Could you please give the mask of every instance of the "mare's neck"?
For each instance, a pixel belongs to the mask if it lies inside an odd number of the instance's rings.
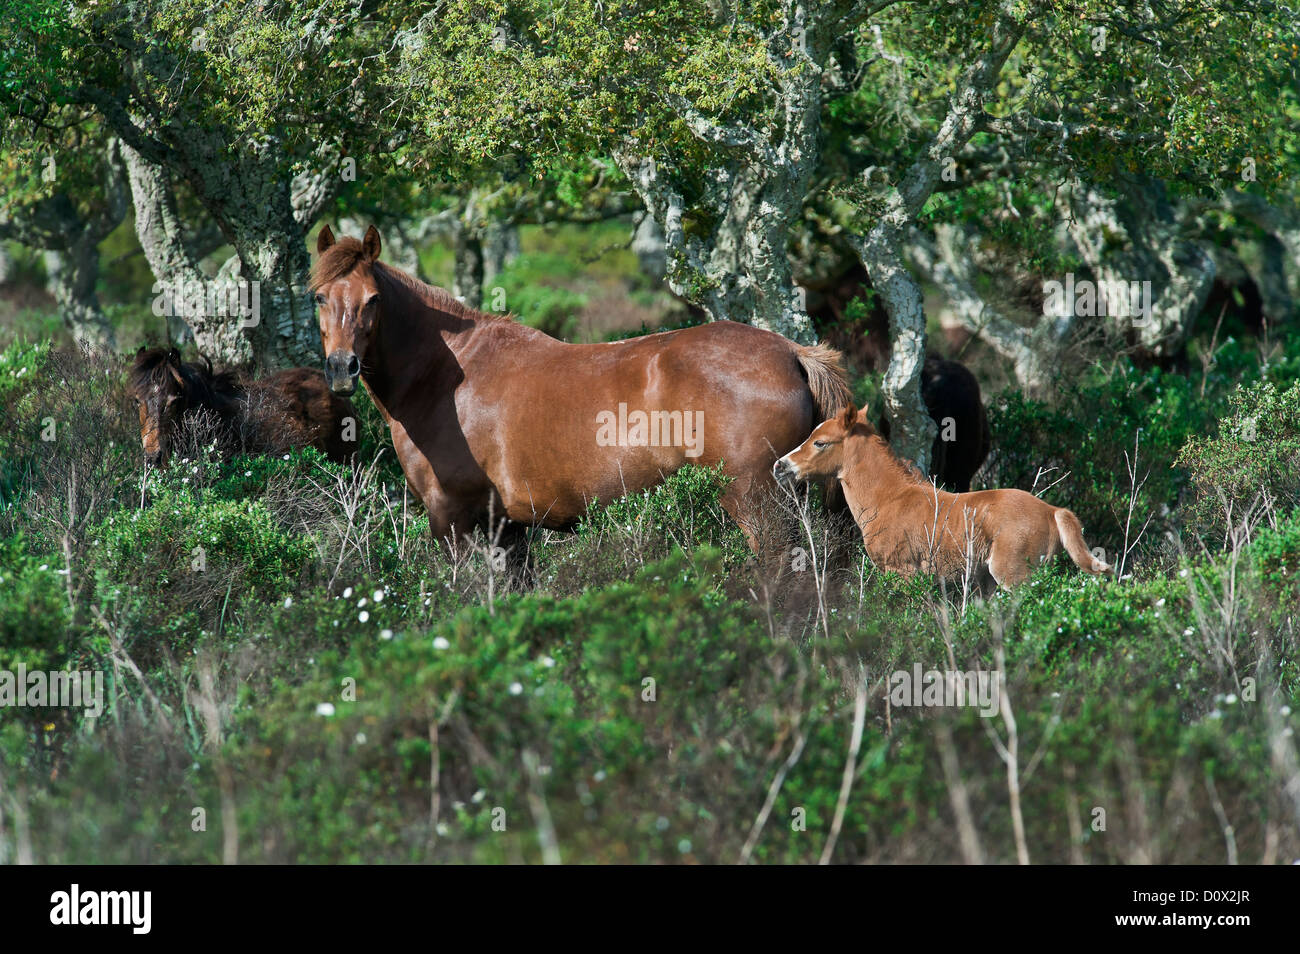
[[[413,395],[419,395],[422,407],[428,409],[430,397],[438,390],[452,390],[463,378],[458,354],[480,321],[469,314],[457,315],[438,307],[435,301],[419,294],[417,290],[390,279],[391,285],[401,291],[387,301],[379,318],[376,338],[371,343],[363,366],[362,379],[375,402],[388,419],[400,418]]]

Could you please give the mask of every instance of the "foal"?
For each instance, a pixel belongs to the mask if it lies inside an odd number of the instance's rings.
[[[804,443],[774,463],[774,476],[780,481],[838,477],[850,509],[863,534],[864,547],[875,565],[907,575],[930,571],[947,578],[960,577],[971,564],[988,573],[997,585],[1008,588],[1020,583],[1063,547],[1077,565],[1089,573],[1102,574],[1111,567],[1092,555],[1083,538],[1079,519],[1068,509],[1055,507],[1031,494],[1012,488],[953,494],[938,489],[897,458],[862,413],[850,404],[838,415],[818,425]]]
[[[282,370],[265,378],[245,383],[232,372],[215,373],[206,358],[205,366],[181,361],[178,349],[142,349],[136,353],[129,380],[129,392],[138,405],[142,444],[148,462],[158,467],[166,463],[172,443],[191,412],[205,410],[214,416],[220,437],[229,449],[278,454],[295,447],[314,446],[335,462],[344,462],[356,451],[356,439],[344,439],[348,430],[354,432],[356,417],[350,402],[327,389],[323,373],[310,367]]]

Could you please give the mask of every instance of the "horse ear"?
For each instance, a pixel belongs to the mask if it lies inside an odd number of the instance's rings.
[[[363,241],[363,248],[365,256],[367,262],[373,262],[379,259],[381,251],[381,242],[379,233],[375,225],[370,225],[366,232]]]
[[[335,244],[336,240],[334,234],[327,223],[322,228],[318,236],[317,245],[317,253],[322,254]]]
[[[851,400],[845,407],[842,412],[841,423],[846,431],[850,431],[856,422],[858,417],[858,410]]]

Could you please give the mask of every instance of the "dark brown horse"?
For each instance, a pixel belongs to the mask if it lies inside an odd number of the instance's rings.
[[[207,359],[204,365],[182,362],[178,349],[141,349],[137,353],[129,377],[129,392],[138,404],[143,449],[151,465],[165,465],[175,438],[195,412],[204,411],[214,418],[224,450],[279,454],[296,447],[314,446],[336,462],[345,462],[356,450],[356,415],[349,401],[329,391],[322,372],[308,368],[290,368],[252,382],[243,382],[233,371],[215,373]]]
[[[824,346],[799,346],[778,335],[743,324],[721,322],[608,343],[569,345],[505,317],[484,314],[380,261],[381,239],[373,225],[363,239],[335,239],[328,226],[320,232],[312,286],[318,304],[328,383],[337,394],[352,394],[360,379],[389,423],[393,444],[413,492],[425,503],[435,538],[465,536],[488,515],[551,528],[570,528],[590,505],[651,486],[688,463],[711,466],[721,462],[732,481],[721,502],[752,538],[759,491],[772,486],[771,463],[805,438],[815,424],[850,398],[837,353]]]

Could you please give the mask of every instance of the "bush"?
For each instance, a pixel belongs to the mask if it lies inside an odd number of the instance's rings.
[[[1109,562],[1115,562],[1128,540],[1131,545],[1146,522],[1151,521],[1150,534],[1157,535],[1172,527],[1169,518],[1187,484],[1187,473],[1168,465],[1193,435],[1206,432],[1213,412],[1186,376],[1153,369],[1142,373],[1123,363],[1112,377],[1092,375],[1079,384],[1063,386],[1053,403],[1027,398],[1017,390],[1000,394],[988,409],[994,446],[982,478],[985,486],[1038,490],[1049,502],[1071,509],[1079,516],[1090,544],[1105,548]],[[1127,466],[1136,459],[1134,477]]]
[[[492,287],[484,287],[485,304],[489,311],[509,311],[522,323],[563,340],[571,338],[576,330],[578,314],[588,301],[585,295],[555,284],[557,278],[571,277],[575,274],[572,261],[555,255],[539,253],[520,255],[492,279]],[[499,309],[493,299],[499,287],[503,300]]]
[[[749,560],[750,552],[742,532],[721,505],[720,499],[730,481],[719,465],[709,469],[688,464],[657,485],[604,504],[596,501],[580,521],[571,538],[554,539],[549,547],[538,548],[537,574],[560,592],[578,592],[590,586],[628,578],[628,574],[679,549],[690,551],[707,544],[721,549],[728,567],[737,567]]]
[[[1229,513],[1234,524],[1244,518],[1251,508],[1261,505],[1286,511],[1300,504],[1300,381],[1284,391],[1271,381],[1260,381],[1250,386],[1237,388],[1231,396],[1229,412],[1220,422],[1216,436],[1191,435],[1178,454],[1177,463],[1190,471],[1194,495],[1188,510],[1187,525],[1190,529],[1221,537],[1228,532]]]
[[[21,662],[31,670],[49,670],[62,668],[73,654],[74,648],[70,640],[68,594],[65,580],[66,570],[60,557],[30,553],[22,537],[0,540],[0,670],[12,670]]]

